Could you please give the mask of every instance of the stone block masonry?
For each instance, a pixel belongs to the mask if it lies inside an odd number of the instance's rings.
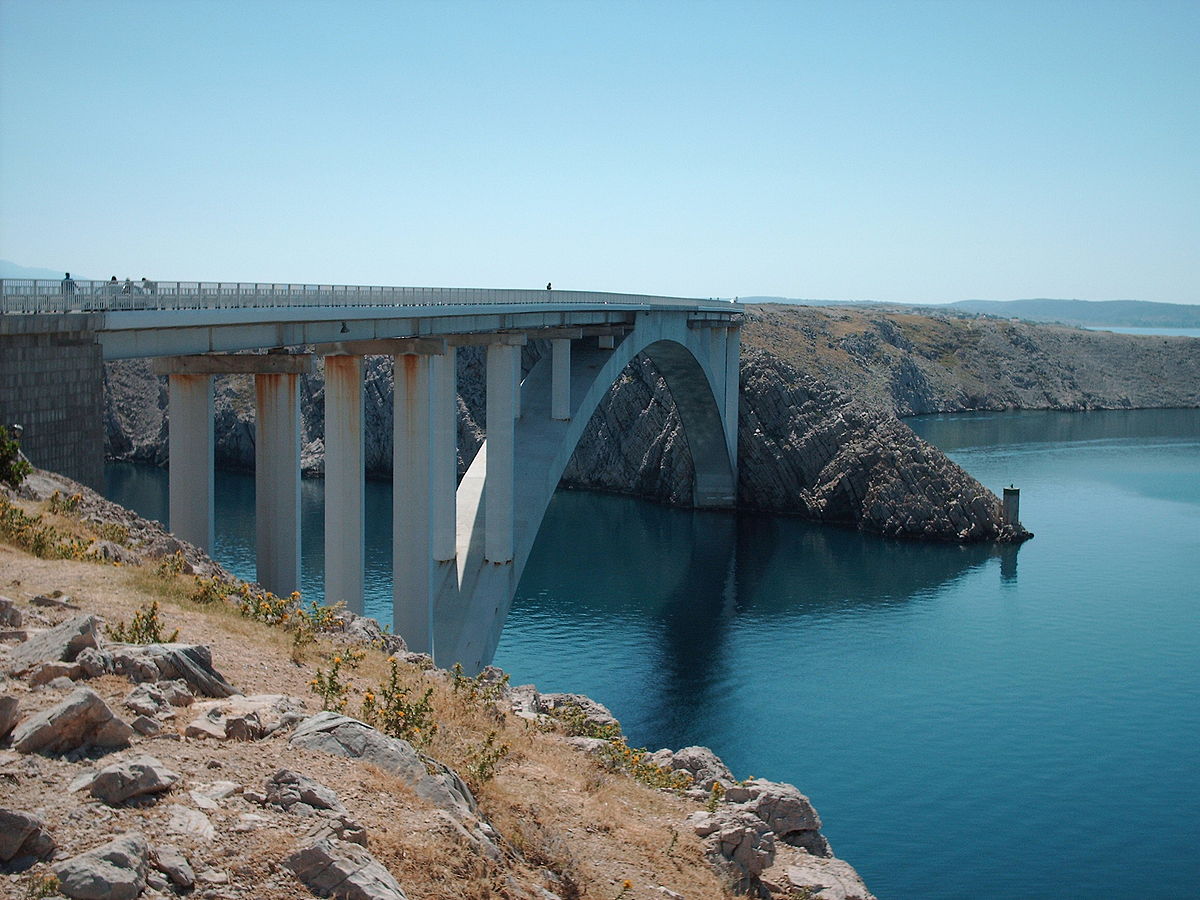
[[[96,488],[102,487],[104,455],[103,394],[103,354],[94,332],[99,316],[85,315],[45,315],[0,315],[0,425],[20,424],[23,428],[22,449],[35,466],[60,473]]]

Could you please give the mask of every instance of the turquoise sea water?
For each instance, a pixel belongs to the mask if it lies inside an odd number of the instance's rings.
[[[613,708],[633,742],[651,747],[708,744],[741,776],[752,774],[795,783],[812,797],[836,852],[854,864],[881,899],[930,898],[1194,897],[1200,884],[1200,592],[1200,410],[1075,413],[1024,412],[923,418],[910,423],[995,491],[1012,482],[1021,488],[1021,519],[1038,536],[1018,549],[928,545],[888,541],[784,518],[672,510],[628,498],[573,492],[556,494],[526,571],[495,660],[519,682],[589,694]],[[219,474],[218,558],[252,577],[253,480],[245,475]],[[109,494],[150,515],[166,512],[161,472],[113,465]],[[319,597],[320,483],[305,483],[305,593]],[[389,535],[372,534],[369,549],[370,611],[387,618]],[[389,488],[370,487],[368,522],[388,522]]]

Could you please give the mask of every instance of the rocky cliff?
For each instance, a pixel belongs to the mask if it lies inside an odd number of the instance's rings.
[[[739,432],[739,503],[745,507],[786,513],[883,534],[949,540],[1005,540],[1020,536],[1004,526],[995,496],[910,430],[898,417],[915,414],[980,409],[1090,409],[1200,405],[1200,353],[1195,339],[1132,336],[939,312],[759,305],[749,308],[744,327]],[[566,485],[638,494],[668,503],[686,504],[693,472],[686,437],[666,384],[648,361],[640,361],[625,372],[594,416],[563,478]],[[130,361],[106,366],[107,451],[110,458],[166,462],[165,388],[143,361]],[[216,379],[217,465],[250,469],[254,458],[253,387],[247,376]],[[366,401],[367,472],[376,477],[390,474],[392,435],[390,359],[368,358]],[[482,350],[465,347],[459,354],[459,468],[465,470],[486,434]],[[319,475],[322,466],[323,384],[319,376],[303,379],[304,470]],[[535,343],[524,350],[526,370],[535,362],[541,349]]]
[[[1195,338],[1130,335],[956,313],[934,309],[886,312],[875,309],[761,305],[748,307],[742,346],[765,349],[797,368],[865,402],[902,416],[972,410],[1040,409],[1069,410],[1200,407],[1200,341]]]

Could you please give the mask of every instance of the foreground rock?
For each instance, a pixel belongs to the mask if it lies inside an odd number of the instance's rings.
[[[220,698],[228,697],[239,692],[213,666],[211,652],[207,646],[176,643],[138,645],[115,645],[111,650],[114,671],[136,682],[155,682],[163,680],[183,680],[194,693],[209,697]]]
[[[197,717],[185,728],[185,737],[204,737],[220,740],[256,740],[266,737],[282,728],[289,727],[303,720],[307,714],[302,700],[284,695],[255,695],[247,697],[236,694],[226,699],[197,703],[192,707]]]
[[[0,865],[10,865],[14,868],[24,868],[23,860],[30,862],[47,858],[54,853],[56,845],[41,819],[31,814],[10,809],[0,808]]]
[[[325,838],[302,847],[285,859],[284,863],[312,892],[321,897],[333,897],[339,900],[407,900],[407,896],[394,878],[365,848],[346,842]]]
[[[426,762],[432,762],[404,740],[389,737],[362,722],[337,713],[326,711],[317,714],[300,723],[290,740],[291,745],[360,760],[404,779],[420,797],[436,807],[462,815],[474,814],[476,809],[474,797],[461,779],[446,770],[435,776],[429,773]]]
[[[51,869],[60,882],[59,891],[73,900],[133,900],[141,894],[147,883],[149,847],[145,838],[139,833],[128,833],[101,846],[54,865]]]
[[[10,670],[15,674],[24,673],[45,662],[73,662],[85,648],[97,649],[100,645],[101,620],[93,614],[76,618],[44,631],[31,633],[28,639],[9,650]]]
[[[64,754],[89,747],[112,748],[127,746],[134,732],[130,726],[115,716],[104,701],[92,690],[81,686],[59,704],[20,722],[13,730],[11,740],[12,748],[24,753]]]
[[[754,779],[729,788],[724,795],[727,802],[753,814],[766,823],[777,838],[795,846],[802,847],[819,856],[831,856],[829,844],[820,832],[822,823],[808,798],[792,785],[767,781],[762,779]]]
[[[773,894],[789,897],[806,895],[814,900],[876,900],[856,871],[845,860],[813,856],[801,849],[777,843],[775,864],[760,876],[760,884]]]
[[[116,805],[133,798],[167,791],[179,781],[181,776],[167,768],[157,759],[148,755],[139,755],[105,767],[94,778],[89,788],[91,795],[110,805]]]

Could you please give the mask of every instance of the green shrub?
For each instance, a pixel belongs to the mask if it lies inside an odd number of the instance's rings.
[[[8,430],[5,426],[0,426],[0,481],[14,488],[19,487],[23,480],[32,470],[31,464],[20,456],[18,440],[10,437]]]
[[[133,614],[132,620],[128,624],[121,622],[114,626],[105,626],[105,633],[112,640],[119,643],[140,644],[174,643],[179,635],[179,630],[175,629],[168,638],[163,636],[159,616],[159,607],[157,601],[153,601],[147,606],[143,606]]]
[[[387,682],[380,685],[377,693],[371,690],[365,691],[361,709],[362,719],[367,723],[392,736],[401,738],[418,745],[427,745],[439,729],[434,719],[431,699],[433,688],[428,688],[419,700],[409,700],[411,689],[399,684],[397,663],[394,657],[389,657],[390,674]]]

